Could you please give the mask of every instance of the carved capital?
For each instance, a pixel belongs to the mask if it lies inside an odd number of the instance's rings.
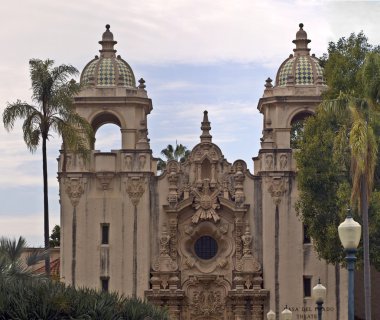
[[[73,177],[65,179],[65,183],[66,187],[65,189],[70,199],[73,206],[76,207],[78,204],[81,197],[84,192],[84,183],[82,178],[78,177]]]
[[[268,191],[271,195],[273,200],[276,205],[279,205],[283,196],[284,196],[287,190],[287,183],[288,179],[284,177],[273,177],[269,180],[269,184]]]
[[[128,178],[126,182],[126,190],[131,201],[134,206],[137,206],[139,202],[142,195],[144,194],[145,190],[145,182],[143,178],[139,177],[131,177],[133,178]]]

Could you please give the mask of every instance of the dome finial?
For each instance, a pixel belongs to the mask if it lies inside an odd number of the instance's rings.
[[[300,29],[298,30],[296,34],[296,39],[292,42],[296,44],[296,48],[292,50],[297,54],[302,55],[309,54],[310,49],[308,48],[308,44],[309,42],[310,44],[311,40],[307,39],[307,34],[305,30],[303,29],[304,25],[305,24],[301,23],[299,25]]]
[[[102,40],[98,42],[102,45],[102,50],[100,50],[100,52],[102,57],[115,57],[116,49],[115,51],[114,46],[117,42],[118,41],[114,41],[113,35],[111,31],[110,30],[110,25],[108,24],[106,24],[106,30],[103,34],[102,36]]]
[[[207,142],[211,143],[212,141],[212,135],[208,132],[211,130],[211,126],[208,117],[208,111],[205,110],[204,113],[203,120],[201,124],[201,127],[202,133],[200,137],[201,139],[201,143],[203,142]]]

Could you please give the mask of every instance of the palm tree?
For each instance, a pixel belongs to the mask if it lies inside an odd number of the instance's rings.
[[[342,126],[340,134],[345,135],[347,129],[349,138],[348,140],[351,153],[351,169],[352,181],[351,202],[352,206],[357,204],[362,216],[363,224],[364,277],[365,303],[365,311],[366,319],[371,319],[371,294],[370,271],[369,242],[368,209],[369,200],[373,187],[375,169],[377,161],[378,147],[376,136],[373,129],[373,125],[379,122],[378,113],[380,106],[380,54],[372,52],[367,54],[364,62],[358,74],[359,84],[362,88],[361,92],[340,93],[337,99],[323,101],[321,106],[325,110],[336,114],[342,117],[349,117],[349,127]]]
[[[0,278],[5,279],[26,279],[34,276],[30,267],[34,265],[45,258],[45,251],[37,250],[31,252],[26,258],[26,260],[22,260],[22,254],[26,248],[26,243],[25,239],[21,236],[16,242],[16,238],[12,240],[4,237],[0,238]]]
[[[185,162],[190,154],[190,150],[186,149],[188,148],[182,145],[183,144],[178,144],[176,140],[176,143],[175,148],[170,144],[164,149],[161,150],[161,154],[166,157],[166,161],[160,158],[159,157],[157,168],[158,166],[158,170],[164,170],[166,167],[166,162],[170,160],[174,160],[178,161],[182,163]]]
[[[52,131],[62,137],[64,154],[65,156],[66,150],[76,150],[84,152],[91,145],[93,137],[93,132],[91,127],[86,120],[79,116],[74,110],[72,106],[72,98],[80,89],[80,85],[73,80],[69,81],[68,78],[78,74],[78,70],[70,65],[61,65],[54,68],[54,60],[48,60],[31,59],[29,62],[32,87],[32,99],[36,105],[31,105],[25,102],[18,100],[14,103],[8,103],[3,113],[3,122],[5,127],[8,131],[13,129],[16,120],[20,119],[24,120],[22,128],[23,132],[24,140],[28,148],[32,153],[36,151],[38,146],[42,143],[43,169],[44,218],[44,239],[45,249],[48,250],[49,246],[49,217],[48,200],[47,141]],[[45,263],[46,274],[50,275],[50,266],[49,255],[46,256]]]

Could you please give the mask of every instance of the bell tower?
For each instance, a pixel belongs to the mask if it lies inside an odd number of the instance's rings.
[[[294,41],[295,46],[293,53],[279,66],[274,85],[272,79],[267,78],[263,96],[258,103],[258,109],[263,115],[263,134],[261,140],[261,147],[258,156],[254,158],[254,174],[261,178],[262,225],[263,234],[262,247],[259,251],[263,262],[263,277],[266,288],[270,290],[270,309],[275,310],[279,320],[279,313],[284,309],[285,305],[291,306],[293,313],[293,318],[302,319],[314,316],[314,303],[311,297],[311,289],[317,282],[319,277],[330,291],[329,305],[330,311],[326,315],[327,320],[339,318],[339,278],[334,267],[319,259],[313,249],[312,239],[308,239],[305,226],[297,215],[295,208],[298,196],[297,179],[297,165],[294,155],[296,151],[299,134],[303,129],[303,121],[314,113],[322,99],[321,95],[327,88],[323,74],[323,70],[314,54],[310,55],[309,40],[301,22]],[[340,314],[340,318],[345,318],[343,309]]]
[[[156,170],[156,160],[152,158],[147,129],[147,117],[152,109],[152,101],[148,97],[144,80],[140,79],[137,87],[132,67],[113,49],[116,43],[110,30],[110,26],[106,24],[106,30],[102,35],[100,55],[91,60],[82,71],[80,80],[83,88],[74,99],[74,106],[77,112],[91,124],[95,132],[105,124],[111,123],[120,127],[121,141],[121,149],[108,152],[92,151],[90,157],[85,161],[79,154],[67,154],[67,167],[62,171],[63,154],[59,159],[59,174],[62,236],[61,243],[61,279],[68,284],[122,292],[127,295],[142,296],[144,291],[149,285],[149,265],[150,192],[149,183]]]

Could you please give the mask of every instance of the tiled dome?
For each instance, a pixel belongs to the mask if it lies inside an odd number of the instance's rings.
[[[292,54],[281,64],[276,77],[276,86],[297,85],[326,85],[323,75],[323,68],[320,66],[319,61],[314,55],[310,56],[308,45],[310,41],[307,37],[307,33],[303,29],[303,24],[299,25],[300,29],[296,35],[296,40],[292,40],[296,45],[294,51],[294,55]]]
[[[93,60],[88,63],[83,70],[81,76],[81,83],[88,86],[95,86],[108,87],[117,86],[134,87],[136,86],[134,74],[128,63],[119,56],[116,57],[116,51],[113,47],[117,42],[113,40],[113,35],[109,30],[110,26],[106,24],[106,31],[103,33],[102,40],[98,42],[102,45],[102,50],[100,50],[100,57],[96,56]]]

